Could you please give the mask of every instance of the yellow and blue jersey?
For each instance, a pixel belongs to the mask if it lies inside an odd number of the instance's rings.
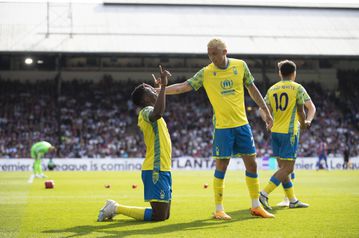
[[[295,82],[288,80],[282,80],[269,88],[265,97],[265,100],[268,105],[270,105],[273,111],[273,126],[270,132],[297,135],[299,131],[299,125],[297,111],[297,105],[303,105],[306,101],[311,99],[303,86]]]
[[[196,91],[203,86],[212,105],[214,112],[214,120],[215,128],[218,129],[232,128],[248,124],[245,108],[244,97],[244,85],[249,86],[255,81],[249,70],[246,63],[242,60],[229,58],[228,66],[224,69],[218,68],[212,63],[198,71],[193,77],[187,80],[187,81],[191,86]]]
[[[138,125],[142,132],[143,132],[145,145],[146,145],[146,154],[145,159],[143,163],[142,170],[166,171],[171,171],[171,156],[172,152],[171,141],[170,137],[166,123],[162,117],[154,122],[149,121],[149,115],[153,110],[153,106],[148,106],[139,111],[138,121]]]

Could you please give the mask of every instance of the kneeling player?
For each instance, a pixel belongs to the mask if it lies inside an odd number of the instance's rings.
[[[98,221],[103,221],[108,219],[112,219],[115,215],[120,214],[134,218],[137,220],[152,221],[162,221],[168,219],[170,215],[171,195],[172,191],[171,166],[171,142],[166,123],[162,117],[165,110],[165,89],[168,81],[167,77],[171,74],[160,66],[160,71],[161,75],[160,79],[156,80],[160,84],[161,88],[159,93],[152,87],[146,84],[142,84],[136,87],[132,94],[132,99],[134,103],[142,108],[138,117],[138,125],[143,133],[146,146],[146,156],[142,168],[142,179],[144,186],[144,198],[146,202],[150,202],[152,208],[127,206],[120,204],[112,200],[108,200],[105,205],[100,211],[98,217]]]

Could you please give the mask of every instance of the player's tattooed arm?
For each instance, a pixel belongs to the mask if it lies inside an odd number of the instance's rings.
[[[192,88],[187,81],[184,81],[184,82],[171,85],[166,87],[166,92],[165,90],[166,95],[173,95],[180,94],[191,91],[192,89]],[[159,92],[160,88],[156,88],[156,91]]]
[[[260,107],[259,110],[259,114],[263,121],[266,122],[266,114],[265,113]],[[267,105],[267,106],[272,116],[273,113],[273,110],[271,106],[268,104]],[[266,124],[267,130],[269,130],[271,129],[267,127],[270,125],[267,125],[267,122]]]
[[[316,112],[316,108],[313,102],[311,101],[313,100],[307,100],[304,105],[307,110],[307,117],[305,121],[305,124],[306,128],[310,128],[312,120],[313,120]]]
[[[265,116],[265,122],[268,130],[269,129],[273,126],[273,119],[271,114],[262,96],[257,88],[253,82],[251,85],[247,86],[247,90],[248,90],[250,96],[255,102],[263,112]]]
[[[297,109],[298,117],[301,127],[301,129],[305,129],[307,128],[306,125],[305,120],[306,116],[304,108],[304,104],[300,104],[298,105],[297,103]]]

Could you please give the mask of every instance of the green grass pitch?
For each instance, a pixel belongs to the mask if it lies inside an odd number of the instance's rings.
[[[30,174],[23,172],[0,172],[0,237],[37,237],[172,237],[286,237],[359,237],[359,171],[296,171],[297,177],[294,183],[297,196],[301,200],[310,204],[310,208],[304,209],[283,209],[276,207],[274,211],[276,219],[263,219],[251,216],[248,210],[250,203],[248,192],[246,188],[243,171],[228,171],[226,176],[225,199],[224,203],[226,210],[232,217],[232,221],[219,221],[211,219],[211,214],[214,208],[213,201],[212,183],[213,171],[174,171],[172,175],[173,179],[173,199],[170,219],[164,222],[141,222],[122,216],[116,216],[113,221],[100,223],[96,222],[98,211],[103,205],[106,199],[110,198],[124,204],[138,206],[148,206],[143,200],[143,187],[140,178],[140,172],[48,172],[49,179],[53,179],[55,183],[55,189],[44,189],[44,179],[35,179],[32,184],[28,184],[27,180]],[[271,194],[270,204],[274,205],[282,199],[283,193],[281,186]],[[260,171],[261,186],[264,186],[273,172],[269,171]],[[210,184],[207,189],[202,188],[205,183]],[[137,189],[132,189],[132,184],[138,184]],[[112,188],[105,188],[104,184],[110,184]]]

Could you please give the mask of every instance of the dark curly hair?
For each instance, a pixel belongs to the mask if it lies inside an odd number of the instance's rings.
[[[143,106],[143,98],[145,93],[145,89],[144,84],[141,84],[139,85],[135,88],[131,94],[132,100],[135,105],[139,106]]]

